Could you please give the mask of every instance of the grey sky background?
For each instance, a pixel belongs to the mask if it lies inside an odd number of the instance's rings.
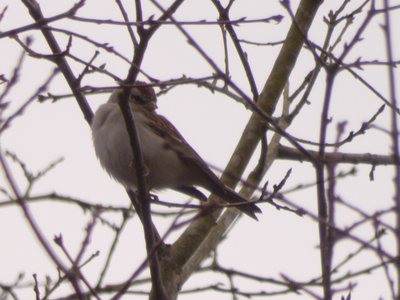
[[[34,173],[62,156],[65,160],[33,187],[33,194],[39,195],[53,192],[83,199],[92,202],[126,207],[130,204],[123,188],[112,180],[100,167],[93,150],[90,130],[73,98],[67,98],[56,102],[32,103],[1,137],[1,148],[16,153]],[[308,217],[299,217],[263,204],[259,223],[242,216],[218,249],[218,259],[222,265],[264,276],[286,275],[294,280],[305,281],[320,273],[317,224]],[[159,98],[159,112],[168,118],[207,162],[223,171],[251,114],[242,104],[191,85],[182,85]],[[30,281],[34,272],[42,282],[46,275],[56,276],[56,271],[34,237],[18,206],[0,207],[0,234],[2,240],[0,250],[0,283],[12,282],[20,271],[25,273],[25,281]],[[142,68],[151,75],[161,80],[179,77],[183,75],[198,77],[210,75],[210,69],[173,26],[165,26],[152,38]],[[343,71],[335,82],[328,140],[334,140],[337,122],[348,120],[347,131],[356,130],[375,113],[383,103],[349,74]],[[391,167],[376,167],[374,182],[369,179],[370,167],[357,166],[357,176],[338,182],[340,196],[370,213],[391,206],[393,196]],[[30,205],[36,221],[48,240],[61,233],[71,253],[76,253],[85,234],[83,230],[90,218],[90,214],[82,215],[81,209],[76,206],[47,201]],[[283,40],[290,25],[290,18],[278,1],[239,1],[230,15],[232,19],[243,17],[254,19],[281,14],[284,18],[281,23],[244,24],[236,29],[242,39],[270,42]],[[136,219],[128,224],[117,249],[107,280],[117,282],[126,278],[136,269],[146,255],[141,224]],[[25,57],[18,84],[6,99],[10,102],[10,113],[19,107],[44,81],[54,67],[48,61]],[[95,25],[65,20],[55,24],[114,46],[121,53],[130,59],[132,48],[124,26]],[[325,83],[322,74],[310,97],[310,103],[290,127],[288,131],[296,137],[317,141],[321,106]],[[361,56],[364,60],[385,59],[385,49],[381,17],[376,17],[362,36],[364,40],[350,52],[347,61],[352,61]],[[272,185],[280,182],[289,168],[293,171],[285,188],[313,182],[315,174],[309,164],[278,160],[268,172],[265,179]],[[281,46],[267,47],[245,46],[260,91],[263,87]],[[357,284],[352,293],[352,299],[389,299],[389,291],[385,277],[381,270],[355,280]],[[341,148],[343,152],[389,154],[391,150],[389,136],[377,130],[369,130],[366,135],[358,136],[352,143]],[[99,256],[84,269],[87,279],[96,281],[101,263],[105,258],[112,234],[105,225],[97,225],[86,255],[99,251]],[[223,54],[220,30],[218,26],[186,26],[194,38],[223,67]],[[214,20],[218,17],[210,1],[187,0],[175,16],[180,20]],[[2,0],[0,8],[9,7],[0,25],[1,32],[32,22],[25,8],[17,0]],[[78,15],[102,19],[122,20],[113,0],[88,0]],[[0,73],[10,75],[23,50],[12,39],[0,39]],[[387,67],[366,66],[359,74],[384,95],[388,96]],[[342,1],[325,1],[312,26],[309,37],[314,43],[321,44],[327,29],[322,20],[330,9],[336,9]],[[309,51],[304,50],[292,74],[289,88],[292,93],[313,66],[313,59]],[[106,69],[122,78],[126,75],[129,65],[115,56],[102,52],[95,62],[106,64]],[[316,211],[315,189],[307,189],[290,195],[290,199],[312,211]],[[69,9],[74,1],[39,1],[45,16],[51,16]],[[249,91],[242,68],[231,46],[231,78],[248,93]],[[74,38],[71,52],[88,61],[93,54],[93,48]],[[399,60],[399,46],[400,10],[392,15],[392,25],[395,59]],[[107,76],[89,75],[82,85],[101,87],[116,86]],[[345,239],[335,250],[335,260],[339,261],[359,246]],[[358,257],[351,266],[353,271],[379,260],[374,254],[367,251]],[[19,37],[33,37],[32,48],[41,53],[49,52],[39,32],[30,32]],[[49,88],[49,92],[59,95],[70,92],[62,76],[58,75]],[[231,295],[208,293],[182,295],[179,299],[230,299]],[[340,225],[353,224],[356,213],[340,208],[336,214]],[[209,283],[209,274],[200,274],[192,277],[183,288],[198,287]],[[183,203],[187,197],[167,191],[158,194],[162,200]],[[9,160],[15,179],[22,191],[27,184],[19,168]],[[87,96],[93,110],[106,101],[108,93]],[[388,129],[390,124],[390,111],[387,107],[375,122],[379,126]],[[367,241],[373,234],[372,225],[359,227],[357,233]],[[361,13],[343,38],[350,39],[363,18]],[[171,221],[157,218],[156,222],[162,233]],[[21,299],[34,299],[33,291],[29,288],[21,292]],[[394,250],[394,240],[390,235],[382,239],[385,246]],[[159,13],[152,5],[143,5],[147,16]],[[214,274],[216,282],[227,288],[226,278]],[[108,221],[120,223],[120,216],[105,214]],[[337,171],[349,171],[353,166],[340,164]],[[64,35],[56,35],[59,41],[64,47],[67,41]],[[270,299],[295,299],[293,295],[282,295]],[[386,221],[394,225],[394,215],[387,215]],[[79,73],[83,67],[73,63],[74,71]],[[249,290],[259,290],[251,283],[247,283]],[[351,7],[359,6],[362,1],[352,1]],[[0,187],[5,188],[5,181],[0,176]],[[155,207],[155,210],[166,211],[165,207]],[[294,11],[298,1],[291,1]],[[398,1],[389,1],[391,5],[400,4]],[[252,166],[259,159],[255,154]],[[178,232],[168,238],[173,241]],[[131,6],[133,1],[124,1]],[[134,295],[131,299],[142,299]],[[61,252],[55,247],[61,258]]]

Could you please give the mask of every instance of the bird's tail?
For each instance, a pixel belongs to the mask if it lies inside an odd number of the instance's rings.
[[[256,220],[258,220],[256,214],[257,213],[261,213],[261,211],[259,207],[253,203],[248,203],[249,201],[244,198],[237,193],[233,190],[225,186],[224,186],[223,190],[219,191],[216,195],[222,198],[227,202],[233,204],[235,204],[235,207],[247,215]]]

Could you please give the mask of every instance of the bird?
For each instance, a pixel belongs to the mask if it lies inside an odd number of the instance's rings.
[[[129,89],[129,104],[135,123],[143,158],[143,166],[147,187],[151,190],[159,191],[166,189],[171,189],[190,196],[201,201],[207,201],[207,197],[195,187],[201,187],[221,198],[228,203],[233,203],[235,207],[247,215],[257,220],[256,214],[261,212],[259,207],[238,194],[232,189],[226,186],[222,182],[211,170],[206,163],[189,144],[168,119],[156,112],[157,106],[157,99],[154,89],[146,83],[138,81]],[[133,191],[137,190],[137,181],[135,169],[135,161],[126,126],[119,104],[119,99],[123,92],[123,88],[116,88],[111,94],[108,101],[100,106],[95,113],[91,126],[95,152],[102,166],[112,177],[126,188]]]

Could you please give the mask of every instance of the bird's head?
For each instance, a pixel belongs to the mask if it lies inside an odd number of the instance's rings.
[[[139,106],[148,110],[153,111],[157,108],[157,100],[155,92],[153,88],[146,83],[140,81],[136,81],[133,87],[131,87],[129,97],[129,102],[135,106]],[[120,95],[124,90],[121,88],[114,91],[111,96],[109,102],[118,103]]]

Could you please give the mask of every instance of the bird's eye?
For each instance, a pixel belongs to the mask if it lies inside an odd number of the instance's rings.
[[[148,102],[147,96],[141,93],[136,89],[132,89],[130,96],[130,100],[134,102],[136,102],[140,104],[144,104]]]

